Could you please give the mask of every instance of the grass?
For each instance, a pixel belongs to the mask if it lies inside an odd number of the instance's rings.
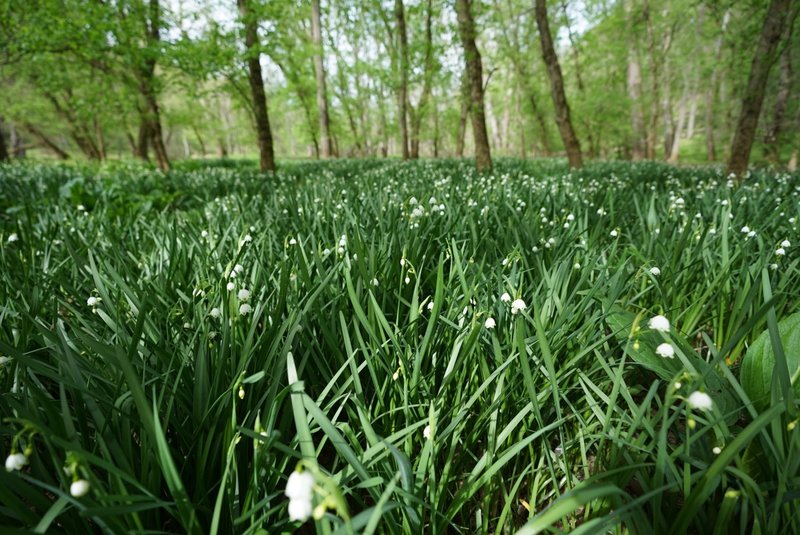
[[[800,443],[795,386],[797,348],[783,343],[784,323],[800,303],[798,175],[756,172],[740,186],[728,182],[717,169],[679,169],[655,163],[596,164],[569,174],[559,161],[522,161],[500,160],[492,176],[478,176],[466,161],[342,161],[287,164],[277,176],[263,177],[241,162],[212,167],[193,162],[167,175],[124,163],[106,167],[16,165],[0,167],[0,351],[0,447],[3,453],[24,452],[29,463],[20,471],[0,472],[0,524],[4,532],[77,533],[289,533],[301,526],[287,514],[286,479],[299,464],[315,475],[317,516],[305,526],[319,533],[526,533],[573,530],[578,533],[791,533],[800,531]],[[741,363],[750,345],[768,330],[775,362],[769,403],[753,403],[742,384]],[[692,409],[685,400],[696,390],[712,396],[712,411]],[[671,320],[670,333],[653,331],[646,322],[659,313]],[[90,493],[76,499],[68,489],[76,478],[90,482]],[[504,293],[527,304],[517,315],[500,297]],[[674,359],[659,357],[654,348],[667,341],[675,350]],[[782,240],[790,240],[784,256],[774,254]]]

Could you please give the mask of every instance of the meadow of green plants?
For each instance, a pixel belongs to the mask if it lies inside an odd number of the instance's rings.
[[[411,162],[369,160],[285,164],[276,175],[261,175],[246,165],[187,164],[167,174],[124,163],[102,167],[16,165],[0,166],[0,451],[7,460],[0,474],[0,529],[4,533],[292,533],[531,533],[572,530],[576,533],[795,533],[800,531],[800,428],[797,424],[800,364],[799,176],[758,170],[738,185],[713,168],[681,169],[654,163],[606,163],[571,172],[559,161],[500,160],[491,175],[477,175],[469,162],[457,160]],[[313,474],[313,516],[303,524],[290,515],[286,481],[295,469]]]

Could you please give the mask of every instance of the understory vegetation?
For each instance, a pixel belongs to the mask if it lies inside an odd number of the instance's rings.
[[[313,515],[304,527],[319,533],[530,533],[571,530],[577,533],[794,533],[800,531],[800,430],[797,425],[800,363],[799,175],[755,170],[739,184],[716,168],[682,169],[655,163],[594,163],[570,172],[562,161],[499,159],[490,174],[478,174],[466,160],[414,161],[375,160],[287,163],[266,178],[246,164],[185,162],[167,174],[131,164],[83,166],[0,165],[0,452],[8,459],[0,477],[0,527],[4,533],[289,533],[302,525],[289,517],[286,480],[297,468],[313,475]]]

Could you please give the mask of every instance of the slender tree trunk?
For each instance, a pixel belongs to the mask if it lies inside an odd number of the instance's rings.
[[[324,65],[324,51],[322,39],[321,12],[320,0],[312,0],[312,38],[315,49],[314,54],[314,62],[316,81],[316,97],[319,116],[319,124],[320,148],[315,150],[325,158],[332,156],[332,145],[330,133],[330,122],[328,105],[325,68]]]
[[[398,49],[399,59],[398,63],[399,73],[398,101],[402,156],[404,160],[410,158],[409,147],[409,137],[407,120],[408,88],[408,70],[409,66],[408,55],[407,33],[405,19],[405,12],[402,0],[395,0],[394,12],[399,45]]]
[[[774,164],[778,164],[780,160],[780,139],[784,129],[785,117],[791,91],[792,81],[792,68],[790,51],[791,49],[789,32],[787,32],[786,44],[780,59],[780,73],[778,85],[778,90],[775,102],[772,121],[767,130],[765,138],[766,151],[768,159]]]
[[[690,98],[690,104],[686,131],[685,136],[687,139],[691,139],[693,137],[695,129],[697,110],[697,104],[698,96],[696,92],[696,84],[695,89],[692,94]]]
[[[60,159],[65,160],[69,159],[69,154],[62,149],[55,141],[50,138],[43,132],[32,124],[30,123],[25,123],[24,128],[29,132]]]
[[[163,137],[160,116],[160,111],[155,88],[155,78],[156,57],[150,53],[145,60],[140,79],[140,89],[146,105],[146,115],[148,122],[148,131],[158,167],[163,170],[169,170],[170,164]],[[154,48],[159,47],[160,37],[161,15],[159,0],[149,0],[149,17],[147,39],[149,47]]]
[[[759,42],[752,60],[748,84],[742,103],[742,107],[734,137],[731,153],[727,168],[727,173],[736,175],[740,180],[747,169],[770,70],[776,58],[775,52],[782,36],[787,18],[790,26],[794,17],[797,13],[797,7],[792,5],[792,0],[772,0],[768,8]]]
[[[456,157],[463,157],[465,145],[466,131],[470,108],[470,104],[469,85],[465,71],[462,76],[460,111],[456,143]]]
[[[419,151],[421,124],[426,113],[427,104],[430,98],[432,82],[433,68],[433,49],[432,26],[432,0],[428,0],[426,7],[425,34],[425,50],[423,90],[418,103],[416,111],[412,110],[411,125],[411,141],[410,156],[413,160],[419,157]]]
[[[206,148],[203,137],[201,135],[196,125],[192,125],[192,129],[197,141],[200,146],[201,156],[205,158],[206,152]]]
[[[563,78],[556,53],[554,48],[548,20],[546,0],[535,0],[535,8],[536,20],[539,31],[543,57],[551,84],[551,92],[556,114],[556,118],[560,133],[566,150],[570,168],[578,168],[582,166],[582,158],[579,140],[574,132],[570,116],[570,111],[564,90]]]
[[[2,127],[3,123],[2,119],[0,119],[0,162],[5,162],[9,161],[9,155],[8,148],[6,142],[5,137],[2,131]]]
[[[627,90],[631,105],[632,153],[632,161],[639,161],[645,158],[646,133],[641,94],[641,70],[637,55],[637,46],[631,46],[628,50],[627,81]],[[631,40],[636,39],[632,32],[636,25],[634,20],[632,0],[627,0],[625,4],[625,9],[628,20],[627,26]]]
[[[135,156],[146,162],[149,162],[149,141],[150,137],[149,130],[149,122],[146,117],[143,116],[140,122],[135,151]]]
[[[470,89],[470,107],[472,122],[473,135],[475,146],[476,167],[479,172],[490,171],[492,164],[485,115],[483,81],[481,57],[475,41],[476,31],[471,11],[471,0],[456,0],[456,7],[459,32],[464,50],[465,65]]]
[[[688,96],[684,93],[681,97],[678,106],[678,118],[677,123],[673,125],[673,128],[671,133],[670,148],[668,155],[668,163],[676,164],[678,161],[680,146],[680,134],[683,130],[685,125],[687,114],[687,100]]]
[[[260,61],[260,49],[258,33],[258,22],[249,8],[249,0],[237,0],[239,11],[245,27],[245,45],[247,52],[248,76],[253,104],[253,112],[257,135],[260,159],[260,171],[274,171],[276,167],[274,156],[272,135],[269,120],[267,104]]]
[[[646,133],[646,142],[645,147],[646,153],[646,157],[650,159],[655,159],[656,151],[656,144],[661,100],[660,93],[660,66],[658,61],[656,52],[657,46],[651,18],[649,2],[646,0],[643,7],[644,11],[643,13],[648,41],[648,52],[650,65],[651,87],[650,86],[651,100],[649,126]]]
[[[639,161],[645,159],[645,146],[646,142],[645,137],[644,116],[642,108],[641,95],[641,73],[639,64],[634,51],[629,51],[629,57],[627,73],[627,81],[628,93],[631,103],[632,152],[632,160]]]
[[[436,101],[434,101],[433,106],[434,126],[433,149],[433,157],[438,159],[440,150],[439,146],[440,142],[439,114],[438,105]]]

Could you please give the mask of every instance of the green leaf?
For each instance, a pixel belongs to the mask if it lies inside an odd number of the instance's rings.
[[[740,374],[740,379],[743,387],[748,396],[760,412],[769,407],[773,384],[773,375],[776,362],[776,356],[771,339],[769,329],[761,333],[754,343],[749,348],[742,363]],[[780,340],[785,356],[791,378],[791,383],[795,394],[800,396],[800,382],[798,378],[800,374],[800,313],[796,313],[778,323],[778,328]]]

